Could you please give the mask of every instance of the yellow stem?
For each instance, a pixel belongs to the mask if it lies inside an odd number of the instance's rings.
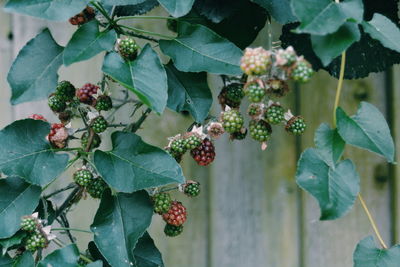
[[[345,66],[346,60],[346,52],[343,52],[342,55],[341,60],[341,64],[339,76],[336,93],[334,106],[333,113],[333,128],[336,128],[337,121],[336,118],[336,110],[339,104],[340,96],[341,94],[344,77]]]
[[[358,197],[365,212],[366,213],[369,220],[376,235],[381,245],[384,249],[386,249],[388,248],[383,239],[372,216],[361,194],[359,194]]]

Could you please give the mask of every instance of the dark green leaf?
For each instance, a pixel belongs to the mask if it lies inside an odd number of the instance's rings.
[[[166,55],[170,56],[179,70],[186,72],[199,72],[204,71],[219,74],[239,75],[241,72],[239,65],[240,59],[242,55],[242,51],[232,43],[218,35],[206,27],[199,25],[194,25],[184,22],[180,22],[178,28],[178,38],[171,40],[160,40],[160,48]]]
[[[66,1],[52,0],[9,0],[5,6],[5,10],[9,12],[14,12],[41,18],[49,20],[64,21],[75,15],[83,10],[89,1],[87,0],[70,0]]]
[[[0,194],[1,198],[0,205],[0,221],[2,222],[0,225],[0,238],[7,238],[12,236],[19,230],[22,216],[32,214],[38,204],[41,192],[40,187],[29,184],[16,177],[9,177],[4,179],[0,179]]]
[[[223,20],[229,17],[239,10],[245,1],[246,0],[238,0],[234,1],[228,0],[197,0],[194,6],[197,11],[202,15],[214,23],[219,23]]]
[[[93,222],[91,229],[94,234],[94,240],[98,248],[107,261],[111,266],[126,267],[134,266],[135,262],[134,249],[139,239],[150,225],[153,212],[153,205],[146,191],[139,191],[131,194],[119,193],[115,196],[111,195],[110,191],[106,191],[103,195],[101,203]]]
[[[363,0],[364,4],[364,20],[367,21],[371,20],[374,14],[377,13],[385,15],[387,17],[393,21],[396,22],[398,21],[398,0],[385,0],[384,4],[382,4],[382,2],[374,0]]]
[[[11,257],[7,254],[3,256],[1,254],[0,257],[0,267],[12,267],[13,265],[13,261]]]
[[[88,267],[103,267],[103,262],[101,261],[95,261],[97,262],[93,262],[85,266]]]
[[[152,49],[150,45],[146,45],[136,60],[128,62],[124,61],[117,53],[111,53],[106,56],[103,65],[102,70],[138,96],[140,100],[158,113],[162,113],[166,107],[168,95],[167,79],[165,70],[156,52]]]
[[[16,245],[17,245],[21,244],[22,240],[27,236],[27,233],[23,231],[19,231],[10,237],[5,239],[0,239],[0,246],[2,249],[2,253],[0,253],[4,256],[7,252],[8,249]]]
[[[396,245],[389,249],[381,249],[376,246],[373,237],[369,236],[359,242],[353,255],[354,267],[398,267],[400,260],[400,245]]]
[[[191,9],[195,0],[158,0],[158,1],[168,12],[170,14],[174,17],[180,17],[186,15]]]
[[[138,4],[132,5],[120,6],[116,6],[114,12],[116,17],[117,16],[127,16],[140,15],[144,14],[148,12],[160,4],[158,2],[157,0],[147,0],[143,2]]]
[[[95,20],[85,24],[78,29],[73,35],[71,39],[65,48],[63,55],[64,64],[67,66],[73,63],[89,59],[90,58],[105,50],[109,51],[113,49],[116,39],[116,34],[114,30],[100,32],[99,29],[98,22]]]
[[[12,90],[11,104],[17,104],[29,101],[44,99],[53,91],[54,91],[57,84],[58,76],[57,72],[62,63],[62,56],[63,48],[56,43],[52,37],[48,29],[46,29],[31,40],[22,48],[10,69],[7,79]]]
[[[336,112],[337,116],[337,127],[339,133],[346,143],[374,152],[383,156],[390,162],[394,162],[394,143],[390,133],[390,130],[384,117],[376,107],[366,102],[361,102],[361,103],[357,112],[354,116],[350,117],[339,107]]]
[[[31,252],[27,251],[25,252],[24,252],[22,256],[18,257],[16,261],[13,266],[14,267],[35,267],[35,264],[33,256]]]
[[[297,0],[292,2],[292,10],[301,23],[295,32],[302,33],[308,33],[318,35],[324,35],[336,32],[345,22],[349,20],[357,22],[361,22],[363,18],[363,4],[362,0],[346,0],[339,3],[329,0]]]
[[[110,267],[110,265],[109,265],[104,257],[98,249],[96,245],[93,241],[90,241],[88,245],[88,249],[90,253],[91,256],[96,260],[100,260],[102,262],[104,267]]]
[[[271,15],[275,20],[282,24],[284,24],[297,21],[297,19],[293,13],[291,6],[291,0],[251,0],[254,2],[265,8]],[[297,0],[292,0],[295,1]]]
[[[345,143],[338,133],[337,129],[332,129],[326,124],[324,123],[320,125],[315,134],[314,143],[315,141],[316,148],[320,156],[325,162],[328,166],[334,167],[339,160],[343,153],[345,147]]]
[[[168,154],[163,150],[143,142],[139,136],[132,133],[122,132],[114,132],[112,135],[113,150],[108,152],[97,150],[94,155],[94,162],[97,169],[108,184],[119,192],[132,192],[151,187],[156,187],[173,183],[182,183],[184,179],[180,165]]]
[[[36,212],[38,212],[39,216],[39,218],[45,218],[46,213],[47,215],[47,221],[48,225],[50,225],[54,222],[55,218],[55,211],[53,205],[51,201],[47,200],[45,204],[46,205],[47,213],[45,211],[43,205],[44,204],[43,201],[40,201],[38,206],[35,211]]]
[[[161,254],[155,245],[153,240],[148,233],[149,232],[145,232],[143,236],[139,239],[137,244],[133,252],[135,257],[137,267],[163,267],[164,265]]]
[[[101,2],[105,5],[112,6],[117,5],[115,6],[121,5],[119,6],[134,5],[140,4],[146,1],[147,0],[102,0],[99,2]]]
[[[204,121],[208,114],[212,103],[212,95],[207,82],[207,77],[206,73],[189,73],[181,72],[175,68],[171,61],[166,67],[168,82],[168,101],[167,106],[176,112],[189,111],[195,120],[200,123]]]
[[[74,243],[63,248],[54,251],[48,255],[42,260],[38,263],[37,267],[61,266],[64,267],[78,267],[77,260],[78,262],[79,256],[79,251],[76,245]]]
[[[364,31],[368,33],[371,37],[379,41],[384,47],[400,52],[400,30],[391,20],[384,16],[380,14],[375,14],[370,22],[363,21],[362,24]]]
[[[50,125],[46,122],[39,120],[26,119],[14,122],[0,131],[0,170],[5,174],[10,176],[14,175],[20,177],[33,184],[44,186],[51,182],[63,172],[68,162],[68,155],[64,154],[56,154],[52,149],[46,138],[50,131]]]
[[[321,210],[321,215],[320,220],[332,220],[337,219],[346,214],[353,205],[356,198],[359,192],[359,176],[351,160],[346,160],[342,161],[333,168],[330,169],[316,149],[310,148],[303,152],[299,160],[296,176],[297,184],[317,199]]]
[[[346,64],[344,78],[349,79],[362,78],[367,77],[370,72],[379,72],[385,70],[394,64],[400,63],[400,54],[392,50],[382,46],[379,41],[372,39],[367,33],[362,33],[360,41],[354,43],[346,50]],[[337,57],[326,67],[323,66],[320,60],[315,54],[312,48],[310,37],[308,34],[295,34],[290,31],[296,27],[296,24],[291,24],[283,26],[282,34],[280,38],[282,42],[282,46],[285,47],[292,45],[299,55],[303,55],[313,66],[314,70],[325,69],[334,77],[339,77],[341,57]],[[372,57],[375,60],[371,60]]]
[[[335,33],[329,34],[322,36],[316,35],[312,35],[311,38],[313,49],[316,54],[321,60],[324,66],[326,66],[335,58],[348,48],[355,42],[360,40],[360,31],[357,24],[349,22],[342,25]]]

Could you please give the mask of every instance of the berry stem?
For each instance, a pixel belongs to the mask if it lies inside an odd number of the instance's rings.
[[[60,206],[61,207],[57,209],[55,213],[55,217],[57,218],[64,212],[68,209],[71,204],[70,202],[74,199],[77,194],[81,192],[81,188],[80,187],[76,187],[68,196],[65,200]]]
[[[158,191],[158,193],[162,193],[172,191],[180,189],[179,188],[179,186],[174,186],[176,187],[166,188],[162,189]]]
[[[141,126],[148,116],[148,115],[152,110],[149,108],[147,108],[145,112],[143,112],[142,116],[135,122],[132,124],[127,126],[127,127],[129,131],[134,133],[138,130],[139,130]]]
[[[363,208],[368,218],[375,233],[381,245],[384,249],[388,249],[388,248],[383,239],[372,216],[361,194],[359,194],[358,197]]]
[[[164,20],[178,20],[177,18],[164,16],[123,16],[125,17],[121,17],[115,20],[116,22],[121,20],[138,19],[147,19]]]
[[[66,228],[60,227],[62,228],[53,228],[50,230],[55,231],[74,231],[79,232],[88,233],[92,234],[92,232],[87,230],[78,229],[74,228]]]
[[[134,31],[142,33],[159,37],[169,39],[175,39],[175,37],[173,36],[169,36],[154,32],[140,29],[133,27],[131,27],[123,25],[118,25],[119,27]]]
[[[333,112],[333,126],[335,129],[337,125],[336,112],[336,111],[338,107],[343,83],[345,67],[346,57],[346,52],[343,52],[342,55],[341,60],[341,64],[339,78],[337,86],[335,100]]]
[[[158,39],[156,39],[152,37],[139,34],[135,33],[131,31],[126,31],[119,27],[120,28],[117,28],[119,33],[121,33],[121,34],[133,37],[137,37],[138,38],[143,39],[154,42],[158,43]]]
[[[75,188],[78,186],[74,183],[70,183],[69,185],[63,188],[57,190],[49,194],[44,196],[45,199],[51,198],[53,196],[68,190],[74,188]]]

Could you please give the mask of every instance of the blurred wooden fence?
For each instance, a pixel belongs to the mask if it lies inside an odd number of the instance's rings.
[[[189,218],[182,235],[175,238],[166,238],[163,233],[163,225],[159,216],[155,216],[151,232],[163,254],[167,267],[241,267],[245,266],[290,267],[352,267],[352,253],[358,241],[364,237],[374,233],[358,201],[347,217],[331,222],[318,222],[319,209],[315,200],[297,188],[294,179],[297,158],[302,150],[313,145],[313,133],[320,123],[331,121],[336,80],[322,71],[308,84],[292,92],[284,104],[305,117],[308,122],[308,132],[299,140],[281,130],[276,130],[267,150],[263,152],[255,141],[231,142],[225,137],[216,142],[217,158],[210,168],[196,167],[188,157],[183,163],[186,176],[201,181],[203,192],[198,199],[188,199],[178,196],[188,207]],[[56,119],[43,101],[15,106],[9,104],[10,90],[6,81],[6,76],[11,63],[21,47],[44,27],[49,27],[58,42],[64,46],[75,29],[66,23],[47,22],[19,15],[11,15],[0,11],[0,124],[1,128],[16,119],[24,118],[33,113],[43,113],[55,123]],[[362,182],[362,192],[387,242],[398,242],[400,222],[398,215],[398,185],[397,178],[400,174],[394,166],[389,166],[379,157],[357,149],[347,149],[345,155],[355,159]],[[396,114],[400,102],[398,86],[400,82],[391,71],[372,75],[366,79],[345,82],[341,103],[346,110],[354,112],[360,100],[371,102],[379,107],[389,120],[393,129],[397,127],[399,118]],[[156,127],[157,131],[143,130],[138,133],[147,141],[160,147],[166,144],[165,138],[185,129],[190,124],[190,120],[168,111],[162,118],[154,115],[145,123],[144,128]],[[98,56],[89,61],[60,69],[60,78],[71,80],[77,87],[87,82],[99,82],[102,57]],[[98,204],[92,200],[81,201],[71,216],[72,226],[88,229]],[[91,237],[87,235],[80,235],[78,244],[83,251]],[[166,27],[147,23],[146,27],[156,31],[165,31]],[[219,86],[217,78],[210,76],[210,83],[215,87]],[[258,38],[258,43],[266,43],[266,32]],[[213,88],[215,98],[219,88]],[[64,183],[70,181],[65,176]],[[215,113],[220,111],[215,106]],[[400,132],[393,130],[393,135]]]

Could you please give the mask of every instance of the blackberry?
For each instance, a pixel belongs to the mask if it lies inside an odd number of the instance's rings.
[[[89,185],[93,179],[93,175],[89,170],[85,169],[80,169],[73,174],[73,178],[76,184],[77,183],[79,185],[84,187]]]
[[[200,146],[202,142],[202,140],[199,134],[193,132],[189,132],[185,134],[184,138],[185,148],[189,150],[194,149]]]
[[[290,76],[293,80],[304,83],[304,82],[308,82],[311,78],[314,72],[311,66],[307,61],[303,59],[299,59],[291,71]]]
[[[260,142],[264,142],[268,140],[270,138],[272,131],[270,124],[263,120],[257,120],[259,121],[253,120],[251,120],[249,125],[250,135],[253,139]]]
[[[91,147],[88,149],[91,150],[100,146],[101,142],[101,139],[99,135],[95,133],[93,137],[92,144],[91,142]],[[87,149],[86,148],[88,144],[89,138],[89,134],[86,132],[84,132],[81,137],[81,145],[83,149]]]
[[[89,105],[93,105],[95,101],[95,99],[93,95],[97,94],[97,92],[99,88],[99,86],[89,83],[87,83],[79,89],[77,90],[76,95],[81,103],[84,103]]]
[[[214,161],[216,153],[215,152],[215,148],[212,142],[207,138],[205,138],[199,146],[191,150],[191,155],[198,165],[204,166],[208,165]]]
[[[259,103],[253,103],[249,105],[247,112],[250,117],[257,117],[264,113],[264,105]]]
[[[55,95],[59,96],[64,102],[70,102],[74,98],[76,91],[75,87],[68,81],[63,81],[59,82],[56,88],[56,90]]]
[[[183,225],[178,226],[167,224],[166,224],[164,229],[164,233],[168,236],[170,237],[174,237],[180,235],[183,231]]]
[[[300,135],[303,134],[306,128],[306,124],[304,118],[303,118],[300,116],[293,116],[292,118],[288,120],[285,127],[286,131],[290,132],[296,135]]]
[[[172,152],[178,155],[182,155],[187,151],[187,147],[186,146],[187,144],[187,140],[182,138],[180,136],[173,139],[170,145],[170,148]]]
[[[200,193],[200,183],[195,181],[189,181],[184,184],[184,194],[190,197],[195,197],[199,195]]]
[[[233,133],[239,131],[243,127],[244,119],[243,117],[238,110],[231,109],[233,110],[230,110],[223,112],[222,117],[222,124],[224,128],[225,131],[229,133]]]
[[[283,107],[281,105],[277,104],[271,104],[273,105],[269,106],[264,114],[266,121],[272,124],[278,124],[284,120],[284,115],[285,111]]]
[[[94,105],[96,110],[101,111],[107,111],[111,109],[112,107],[112,101],[110,97],[106,95],[101,95],[93,102],[95,103]]]
[[[261,47],[260,47],[252,49],[253,48],[246,48],[243,56],[241,59],[241,68],[245,74],[249,75],[261,75],[266,73],[269,69],[271,65],[272,61],[271,56],[271,52],[267,51]]]
[[[92,8],[88,6],[83,10],[83,11],[76,15],[70,18],[69,21],[72,25],[81,25],[86,23],[95,18],[95,10]]]
[[[276,78],[274,78],[267,81],[267,93],[272,95],[273,96],[277,97],[281,97],[286,96],[290,89],[286,81]]]
[[[21,225],[21,229],[25,231],[32,232],[34,232],[37,228],[38,223],[39,223],[37,219],[31,216],[25,216],[22,218]]]
[[[45,238],[41,232],[37,231],[36,231],[25,240],[25,245],[26,249],[33,252],[41,248],[43,248],[47,247],[48,243],[47,239]]]
[[[180,226],[181,225],[186,221],[187,217],[186,209],[182,204],[182,203],[177,201],[173,201],[170,208],[167,212],[162,214],[162,218],[169,224],[176,226]]]
[[[171,207],[172,202],[170,194],[166,193],[159,193],[153,196],[154,209],[154,212],[161,214],[168,212]]]
[[[67,106],[65,101],[60,97],[58,95],[52,94],[48,99],[48,104],[51,110],[55,112],[61,112],[65,110]]]
[[[94,179],[92,179],[90,180],[86,188],[86,190],[92,198],[101,198],[104,192],[108,187],[108,186],[102,178],[98,177]]]
[[[138,53],[139,47],[134,39],[130,37],[128,37],[128,38],[120,40],[119,44],[118,45],[118,49],[119,53],[122,57],[123,58],[128,61],[131,61],[136,59]]]
[[[107,128],[108,127],[108,123],[103,116],[98,116],[91,121],[90,125],[94,132],[96,133],[100,133],[104,132]]]
[[[225,96],[226,100],[226,105],[227,105],[234,108],[239,107],[243,98],[245,94],[244,93],[242,84],[238,83],[232,83],[228,85],[222,90],[226,90]]]
[[[246,138],[248,131],[246,128],[242,128],[241,130],[230,134],[230,139],[233,140],[242,140]]]
[[[247,87],[245,92],[250,102],[256,103],[262,101],[266,93],[264,88],[261,87],[258,83],[254,82],[255,83],[252,83]]]

